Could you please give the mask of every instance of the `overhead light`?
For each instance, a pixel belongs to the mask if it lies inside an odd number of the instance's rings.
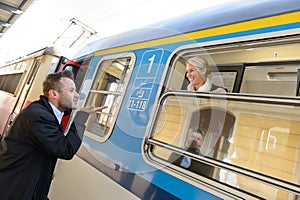
[[[23,11],[18,9],[14,9],[16,10],[11,10],[12,13],[17,14],[19,15],[23,13]]]
[[[268,72],[268,76],[270,80],[278,80],[285,81],[283,80],[288,81],[296,81],[297,79],[297,72]]]
[[[11,24],[6,22],[0,21],[0,25],[6,27],[12,26],[11,25]]]

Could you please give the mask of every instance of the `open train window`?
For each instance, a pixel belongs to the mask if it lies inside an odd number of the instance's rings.
[[[300,49],[299,35],[295,36],[290,36],[265,40],[259,40],[228,44],[208,46],[204,48],[195,47],[177,52],[170,62],[168,76],[165,83],[166,91],[170,90],[186,90],[189,83],[185,76],[186,60],[192,57],[196,57],[203,58],[207,60],[212,70],[211,78],[214,84],[225,87],[229,92],[238,93],[285,96],[297,96],[297,73],[300,66],[299,62],[300,58],[298,53]]]
[[[208,75],[213,84],[219,86],[226,88],[228,92],[232,92],[237,93],[239,92],[241,82],[244,70],[244,66],[239,64],[234,65],[222,66],[217,66],[211,58],[204,54],[199,53],[195,54],[187,54],[176,58],[171,69],[170,67],[170,71],[171,71],[167,85],[167,88],[173,90],[187,90],[189,82],[186,76],[186,60],[192,57],[198,57],[207,60],[211,69],[211,73]]]
[[[96,74],[93,80],[92,86],[89,92],[87,100],[86,105],[104,106],[109,106],[101,112],[91,115],[90,116],[87,122],[86,131],[86,135],[101,142],[105,141],[109,137],[112,130],[124,95],[124,91],[127,85],[130,76],[133,63],[132,57],[128,56],[121,56],[123,57],[110,58],[101,60],[98,66]]]
[[[235,188],[236,192],[241,191],[259,196],[268,199],[291,199],[296,198],[299,191],[299,158],[300,152],[299,148],[300,142],[300,105],[297,99],[287,98],[278,99],[274,97],[247,96],[232,94],[221,95],[217,94],[192,93],[173,91],[163,95],[156,112],[156,118],[151,127],[147,142],[148,146],[147,151],[150,160],[164,164],[167,169],[178,171],[178,176],[184,178],[183,174],[198,180],[202,183],[213,181],[220,184],[220,187],[228,186],[228,190]],[[202,134],[202,141],[198,151],[190,149],[192,143],[190,137],[194,132]]]

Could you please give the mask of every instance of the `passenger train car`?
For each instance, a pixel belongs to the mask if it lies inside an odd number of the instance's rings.
[[[15,117],[20,111],[22,109],[38,98],[42,93],[42,83],[48,73],[68,69],[73,71],[76,76],[79,70],[79,64],[68,59],[61,55],[65,52],[56,47],[52,46],[43,48],[12,61],[10,61],[0,67],[0,138],[4,135]],[[68,121],[68,117],[64,117],[65,126]],[[77,80],[80,80],[79,76]]]
[[[106,104],[108,109],[90,116],[86,124],[85,136],[79,152],[71,161],[59,161],[55,171],[49,196],[50,200],[69,199],[169,199],[278,199],[300,200],[300,101],[299,97],[300,41],[300,3],[295,0],[261,0],[259,1],[237,1],[210,8],[96,41],[87,45],[78,52],[74,60],[81,64],[84,76],[80,85],[80,106],[91,105],[101,106]],[[186,91],[187,82],[184,62],[191,57],[199,57],[207,59],[212,69],[211,79],[214,83],[227,88],[228,92],[224,94]],[[189,132],[199,129],[205,133],[199,156],[186,150],[185,143]],[[199,173],[174,164],[170,157],[174,153],[209,169],[209,173]]]

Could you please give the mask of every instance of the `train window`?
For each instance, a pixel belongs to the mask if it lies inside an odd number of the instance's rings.
[[[156,118],[153,124],[148,137],[148,152],[151,159],[164,163],[171,168],[180,171],[204,182],[213,180],[237,189],[237,190],[251,193],[267,199],[294,199],[299,189],[300,165],[299,161],[300,149],[300,105],[295,99],[289,98],[280,99],[273,97],[248,96],[229,94],[224,95],[214,94],[178,92],[174,91],[165,94],[162,98],[156,113]]]
[[[84,59],[84,60],[79,63],[81,63],[79,68],[77,67],[78,68],[77,71],[75,79],[75,83],[77,90],[78,91],[79,91],[81,87],[85,76],[89,65],[91,60],[91,58],[88,58]]]
[[[296,96],[297,92],[297,73],[300,66],[300,58],[297,53],[300,49],[300,40],[298,35],[284,38],[276,38],[272,39],[231,44],[227,44],[202,48],[193,48],[180,51],[173,58],[168,79],[165,88],[179,90],[186,90],[188,82],[185,76],[185,66],[186,60],[192,57],[196,57],[203,58],[207,60],[212,71],[211,76],[213,83],[227,88],[228,92],[255,94],[261,94],[285,96]]]
[[[226,68],[222,68],[218,67],[214,64],[213,60],[206,55],[201,53],[197,53],[199,54],[187,55],[183,55],[179,57],[176,58],[176,60],[173,65],[169,70],[171,70],[171,72],[169,78],[169,83],[167,84],[167,88],[173,90],[187,90],[189,82],[186,76],[186,61],[190,58],[194,57],[198,57],[204,59],[208,62],[210,69],[210,73],[209,71],[208,76],[213,84],[216,85],[226,88],[228,92],[236,92],[235,85],[236,85],[236,81],[242,74],[243,69],[239,66],[232,68],[232,66]]]
[[[59,63],[59,58],[54,56],[47,56],[44,58],[49,59],[50,59],[49,62],[50,63],[49,72],[55,72],[55,70],[57,67]]]
[[[26,68],[27,64],[26,62],[21,62],[19,63],[10,65],[0,68],[0,90],[13,94],[15,93],[18,85],[22,79],[22,76]]]
[[[19,82],[21,79],[22,73],[16,73],[12,74],[0,75],[0,90],[2,90],[9,93],[14,94]]]
[[[300,63],[283,63],[278,63],[266,64],[260,65],[258,64],[246,65],[245,71],[241,88],[241,93],[267,94],[276,95],[295,96],[297,88],[297,72],[300,67]]]
[[[85,135],[92,137],[101,142],[106,140],[109,136],[113,128],[123,96],[124,89],[128,81],[132,67],[132,61],[131,57],[120,57],[122,58],[109,59],[101,61],[97,72],[93,82],[92,87],[88,95],[87,101],[87,105],[92,105],[101,106],[105,105],[109,107],[100,113],[96,113],[95,115],[91,115],[87,123],[87,134]]]

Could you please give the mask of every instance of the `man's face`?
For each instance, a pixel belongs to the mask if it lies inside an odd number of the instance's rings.
[[[204,139],[202,134],[198,132],[194,132],[190,133],[190,134],[188,138],[186,146],[187,145],[188,148],[191,144],[192,148],[196,148],[197,148],[197,149],[201,147],[203,143]]]
[[[202,134],[198,133],[195,133],[193,136],[193,140],[196,142],[197,146],[197,148],[200,148],[202,145],[204,139],[203,138]]]
[[[76,109],[77,107],[79,96],[79,95],[76,90],[75,84],[73,80],[68,78],[63,77],[60,81],[62,87],[58,93],[59,94],[58,101],[58,109],[62,111],[66,111],[70,109]]]

